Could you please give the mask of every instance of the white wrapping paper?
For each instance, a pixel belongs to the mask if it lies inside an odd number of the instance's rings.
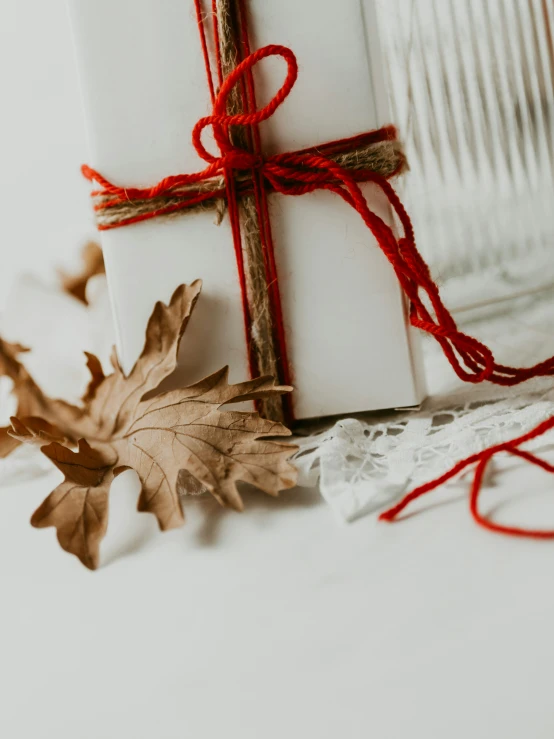
[[[295,388],[294,408],[297,419],[418,404],[423,396],[417,348],[406,320],[406,307],[393,272],[360,217],[336,196],[320,192],[296,197],[270,195],[270,208],[290,360]],[[68,0],[74,30],[91,151],[91,165],[117,184],[147,187],[169,174],[197,171],[205,167],[192,147],[191,132],[197,120],[211,111],[193,0]],[[129,369],[141,350],[146,322],[157,299],[168,300],[176,285],[202,277],[205,288],[185,337],[179,379],[190,383],[228,363],[233,381],[247,377],[247,353],[235,260],[228,218],[217,228],[210,213],[198,213],[118,229],[102,234],[120,352],[124,366]],[[290,95],[271,120],[261,125],[262,140],[267,153],[297,149],[367,131],[389,122],[372,0],[250,0],[250,29],[254,49],[272,42],[289,46],[299,59],[299,79]],[[255,71],[259,105],[266,103],[282,83],[286,71],[281,60],[268,59]],[[370,185],[365,187],[373,208],[386,216],[388,211]]]

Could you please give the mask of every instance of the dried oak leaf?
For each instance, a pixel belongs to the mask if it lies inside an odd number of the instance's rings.
[[[201,288],[200,281],[177,288],[168,306],[158,302],[148,323],[144,351],[127,377],[114,357],[114,372],[106,378],[96,357],[87,355],[92,378],[81,409],[65,404],[47,409],[43,421],[34,417],[14,419],[10,433],[18,439],[33,443],[51,442],[41,450],[63,472],[65,479],[33,514],[32,523],[35,527],[55,526],[61,546],[92,570],[98,566],[99,546],[107,527],[109,489],[114,478],[124,470],[134,469],[142,485],[137,509],[155,514],[161,530],[182,526],[184,518],[178,491],[178,479],[194,493],[202,486],[222,504],[241,510],[243,506],[237,486],[238,481],[249,483],[272,496],[296,484],[296,471],[289,460],[296,449],[293,445],[266,438],[290,435],[290,431],[281,424],[262,419],[257,413],[222,409],[221,405],[275,396],[290,391],[288,387],[277,386],[272,378],[264,377],[234,385],[228,383],[227,367],[189,387],[151,396],[152,391],[175,369],[180,342]],[[57,439],[55,435],[79,442],[76,452]]]
[[[29,350],[19,345],[7,342],[0,338],[0,376],[9,376],[14,383],[13,392],[17,400],[17,408],[16,415],[21,422],[26,422],[29,427],[22,435],[10,433],[10,427],[0,427],[0,458],[6,457],[24,441],[30,441],[32,436],[35,441],[47,441],[48,437],[43,421],[54,424],[59,421],[72,426],[74,413],[80,414],[79,410],[71,407],[61,401],[53,400],[45,396],[18,358],[20,354]],[[86,304],[86,288],[91,277],[105,273],[102,251],[99,245],[94,242],[88,242],[82,250],[82,269],[77,275],[71,275],[60,272],[60,281],[64,291]],[[92,377],[91,388],[94,384],[96,368],[90,362],[99,364],[98,359],[87,354]],[[53,426],[50,440],[60,440],[60,434]]]
[[[82,410],[60,400],[52,399],[45,395],[22,363],[18,359],[19,355],[27,351],[24,347],[6,341],[0,338],[0,376],[9,377],[13,383],[13,393],[17,402],[17,423],[0,429],[0,458],[6,457],[23,442],[43,443],[73,438],[70,431],[77,419],[82,416]],[[66,431],[62,431],[62,426]]]
[[[94,242],[89,242],[82,248],[82,270],[77,274],[73,275],[60,271],[59,276],[63,290],[87,305],[86,290],[89,280],[94,276],[105,273],[105,269],[102,251],[100,246]]]
[[[13,390],[17,403],[16,415],[22,419],[29,419],[47,414],[47,408],[52,402],[47,399],[19,359],[19,355],[28,350],[17,344],[10,343],[0,338],[0,375],[8,377],[13,381]],[[13,427],[0,427],[0,458],[6,457],[19,446],[22,441],[13,434]],[[53,401],[55,405],[59,401]],[[55,435],[60,438],[59,434]]]

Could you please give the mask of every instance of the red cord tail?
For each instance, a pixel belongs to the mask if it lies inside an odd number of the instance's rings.
[[[380,515],[380,520],[392,522],[411,502],[436,489],[469,467],[475,465],[475,470],[470,492],[470,513],[477,524],[491,531],[513,536],[537,539],[554,539],[554,530],[528,529],[497,524],[481,514],[478,509],[478,500],[482,487],[484,475],[488,464],[495,455],[501,452],[506,452],[519,457],[537,466],[550,473],[554,473],[554,466],[530,453],[520,448],[522,444],[539,437],[554,428],[554,416],[543,422],[531,431],[511,441],[488,448],[459,462],[450,470],[438,478],[415,489],[409,493],[398,503]]]

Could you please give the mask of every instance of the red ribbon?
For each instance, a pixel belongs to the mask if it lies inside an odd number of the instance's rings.
[[[478,500],[487,466],[495,455],[505,452],[521,458],[530,463],[540,467],[550,473],[554,473],[554,466],[530,453],[520,448],[522,444],[539,437],[554,428],[554,417],[546,420],[531,431],[513,440],[486,449],[463,460],[458,463],[446,473],[432,481],[420,486],[409,493],[397,504],[381,514],[380,520],[392,522],[411,502],[436,489],[469,467],[475,466],[474,476],[471,487],[470,496],[470,512],[476,523],[490,531],[518,537],[537,539],[554,539],[554,530],[538,529],[526,529],[518,527],[497,524],[481,514],[478,508]]]

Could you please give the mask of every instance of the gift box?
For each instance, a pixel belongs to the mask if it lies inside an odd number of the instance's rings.
[[[395,273],[359,215],[331,190],[319,189],[293,198],[276,191],[266,196],[277,273],[267,289],[274,292],[278,280],[281,340],[286,342],[288,378],[293,386],[292,413],[298,419],[417,405],[424,393],[417,338],[408,323],[407,305]],[[92,166],[112,183],[131,188],[148,188],[171,174],[199,172],[206,167],[191,139],[196,123],[213,111],[196,5],[193,0],[68,0],[82,87]],[[141,351],[146,322],[157,299],[167,301],[178,284],[202,278],[203,291],[182,347],[178,382],[192,382],[228,364],[231,380],[243,380],[252,370],[251,337],[245,327],[244,288],[238,274],[232,222],[223,194],[218,206],[141,221],[101,232],[122,366],[128,371]],[[248,0],[248,40],[253,51],[275,43],[291,48],[298,62],[298,77],[282,105],[259,125],[259,144],[264,157],[304,150],[375,129],[390,122],[373,0],[280,0]],[[282,85],[287,71],[282,59],[267,55],[252,70],[258,109],[268,104]],[[390,205],[375,183],[361,185],[372,211],[392,224]],[[201,142],[216,157],[218,144],[204,129]],[[219,42],[207,32],[207,52],[213,64]],[[255,159],[234,167],[240,192],[242,169],[255,166]],[[211,29],[211,5],[205,4],[205,23]]]

